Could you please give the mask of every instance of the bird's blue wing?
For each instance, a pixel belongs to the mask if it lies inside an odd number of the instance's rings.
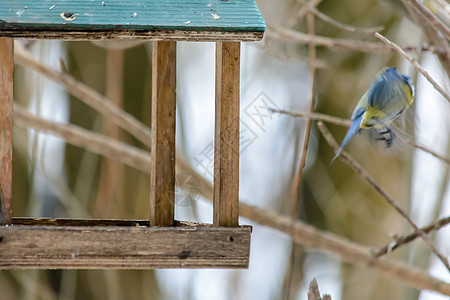
[[[409,77],[400,74],[396,68],[390,68],[376,78],[368,93],[368,105],[376,109],[384,114],[383,117],[379,117],[378,122],[384,126],[388,125],[403,111],[407,109],[413,100],[414,89]]]

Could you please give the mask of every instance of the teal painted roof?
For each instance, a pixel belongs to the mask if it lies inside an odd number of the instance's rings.
[[[254,1],[250,0],[149,0],[143,1],[121,0],[1,0],[0,5],[0,31],[23,30],[75,31],[80,30],[148,30],[215,31],[238,32],[261,32],[266,30],[265,23]],[[70,17],[65,19],[60,15],[64,13]]]

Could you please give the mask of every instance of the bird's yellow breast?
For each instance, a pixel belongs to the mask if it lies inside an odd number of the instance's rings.
[[[361,123],[361,128],[370,128],[375,127],[373,128],[378,128],[385,127],[381,124],[376,121],[382,119],[385,115],[385,113],[378,109],[371,106],[372,107],[368,107],[367,111],[364,114],[363,119]]]
[[[405,109],[409,107],[409,105],[411,105],[414,99],[413,96],[411,88],[407,85],[404,85],[403,87],[404,93],[407,97],[408,101],[408,106],[405,107]]]
[[[363,119],[361,123],[361,128],[375,128],[377,129],[385,127],[391,123],[395,118],[409,107],[413,101],[413,96],[411,88],[405,84],[401,86],[401,88],[403,93],[402,97],[393,97],[389,102],[390,104],[382,109],[372,106],[367,106],[366,110],[364,114]],[[362,103],[366,104],[367,102]]]

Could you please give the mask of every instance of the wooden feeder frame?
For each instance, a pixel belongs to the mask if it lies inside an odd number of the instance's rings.
[[[130,269],[171,268],[248,268],[251,226],[239,226],[239,122],[240,42],[261,40],[265,29],[265,24],[253,0],[207,1],[195,4],[185,1],[176,2],[185,6],[172,8],[173,0],[158,1],[154,0],[141,1],[126,8],[120,7],[104,11],[111,5],[121,5],[119,0],[106,0],[106,6],[89,0],[58,1],[51,9],[51,1],[34,3],[20,0],[0,4],[0,252],[0,269],[41,268],[69,268],[92,269],[105,268]],[[13,85],[14,38],[81,40],[107,40],[120,39],[153,41],[152,66],[152,133],[150,199],[150,219],[141,221],[27,218],[12,218]],[[174,221],[175,170],[176,72],[176,41],[216,41],[216,72],[213,225]],[[169,13],[170,17],[145,15],[157,5]],[[58,13],[72,11],[77,18],[72,21],[64,21]],[[89,11],[92,17],[85,17],[76,11]],[[133,12],[146,17],[139,20]]]

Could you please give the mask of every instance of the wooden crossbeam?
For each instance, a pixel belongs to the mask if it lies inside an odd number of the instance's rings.
[[[150,226],[172,226],[174,221],[175,174],[175,134],[176,112],[176,42],[168,41],[162,42],[153,42],[152,55],[152,130],[151,157]]]
[[[120,269],[188,268],[248,268],[250,245],[251,226],[245,226],[230,228],[217,227],[205,224],[176,222],[174,227],[148,227],[148,221],[100,220],[78,220],[13,218],[13,226],[0,226],[0,269],[59,268],[82,269],[97,269],[101,268]]]
[[[213,220],[215,225],[220,226],[238,226],[239,208],[239,122],[239,102],[240,80],[240,42],[216,42],[216,82],[215,115],[214,168],[214,198],[213,202],[214,208]]]
[[[13,69],[14,61],[13,38],[0,38],[0,224],[10,224],[12,212],[12,158],[13,136]]]
[[[185,41],[204,42],[227,41],[241,41],[246,42],[259,41],[263,38],[264,32],[238,32],[216,31],[193,31],[171,30],[161,30],[157,31],[145,30],[125,30],[121,29],[89,31],[70,31],[62,30],[58,31],[38,30],[12,30],[0,28],[0,37],[9,37],[27,39],[55,39],[71,41],[104,40],[120,40],[143,41]]]

